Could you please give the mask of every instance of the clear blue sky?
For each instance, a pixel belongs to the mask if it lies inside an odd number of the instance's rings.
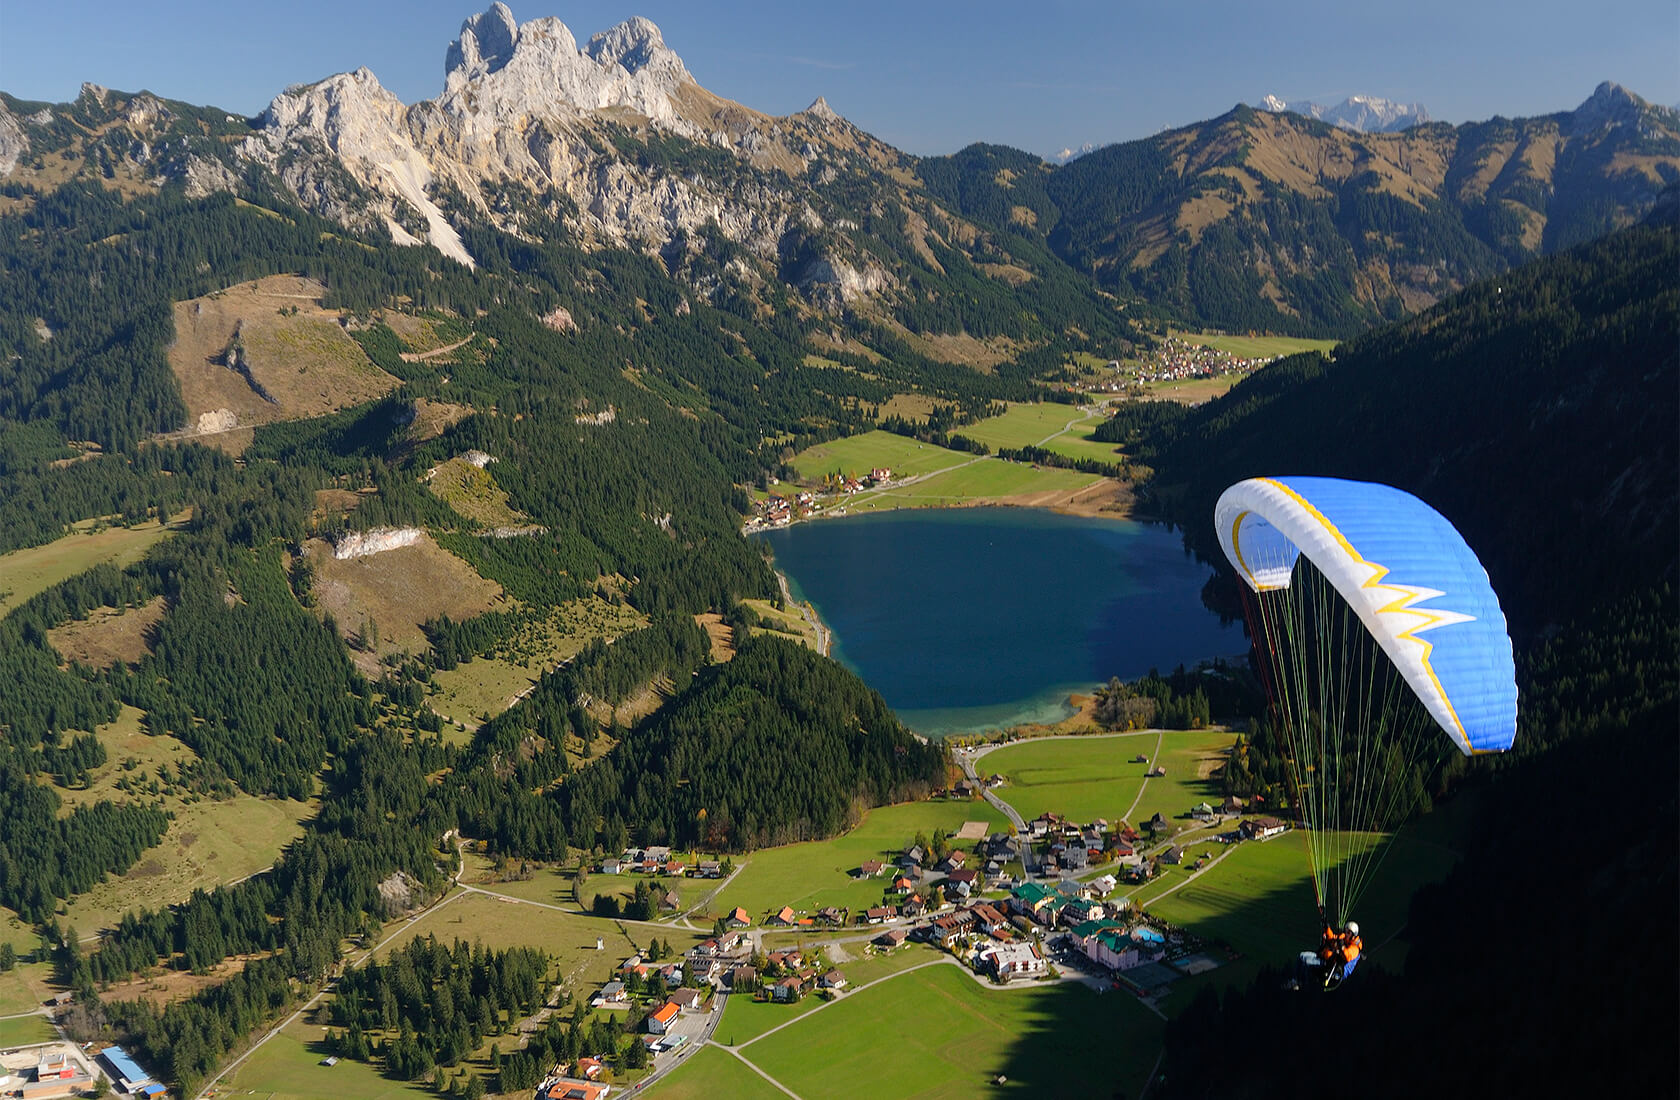
[[[944,153],[981,139],[1051,154],[1061,147],[1128,139],[1219,114],[1268,93],[1333,102],[1357,91],[1425,105],[1434,117],[1450,121],[1540,114],[1574,107],[1606,78],[1660,104],[1680,103],[1680,5],[1671,0],[1479,2],[1475,0],[1226,2],[1014,0],[868,0],[816,5],[796,0],[707,3],[694,0],[518,0],[509,4],[519,21],[557,14],[580,40],[634,14],[652,18],[703,86],[750,106],[779,115],[803,108],[818,94],[863,128],[912,153]],[[278,0],[163,0],[0,0],[0,89],[26,99],[69,100],[84,80],[254,114],[285,86],[365,65],[406,102],[434,96],[441,90],[444,52],[463,20],[490,0]]]

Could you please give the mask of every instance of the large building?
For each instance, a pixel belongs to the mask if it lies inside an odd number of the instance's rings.
[[[1018,941],[988,944],[977,953],[977,957],[987,966],[1000,981],[1006,982],[1016,977],[1031,977],[1045,974],[1048,970],[1048,963],[1038,952],[1032,944]]]

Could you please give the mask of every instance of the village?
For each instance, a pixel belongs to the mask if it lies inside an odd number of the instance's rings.
[[[797,519],[809,518],[820,506],[817,494],[803,489],[791,492],[771,495],[754,505],[754,515],[747,520],[744,530],[748,532],[786,526]],[[894,481],[891,467],[872,468],[867,478],[843,474],[833,475],[828,479],[823,496],[834,498],[845,498],[868,489],[886,488]]]
[[[879,880],[880,903],[855,909],[827,907],[807,912],[786,904],[757,914],[736,906],[716,918],[710,936],[677,957],[658,943],[626,958],[587,1002],[593,1010],[625,1013],[623,1031],[638,1033],[647,1064],[660,1074],[712,1039],[730,997],[792,1007],[809,998],[838,999],[852,989],[843,960],[876,960],[913,950],[960,964],[977,981],[1000,986],[1023,982],[1079,981],[1101,992],[1120,991],[1153,1004],[1179,979],[1215,969],[1238,956],[1134,907],[1127,894],[1176,865],[1192,873],[1214,857],[1210,846],[1262,842],[1289,830],[1288,823],[1234,797],[1219,804],[1195,803],[1171,821],[1158,812],[1136,829],[1124,822],[1076,822],[1047,811],[1014,832],[990,832],[984,822],[971,821],[953,832],[913,837],[901,850],[863,861],[848,873],[853,880]],[[726,861],[649,845],[600,860],[599,873],[636,876],[667,884],[679,878],[726,879],[732,869]],[[613,1087],[608,1057],[599,1055],[556,1067],[537,1092],[550,1100],[604,1100]],[[961,781],[939,798],[970,799],[1003,781],[997,776]]]

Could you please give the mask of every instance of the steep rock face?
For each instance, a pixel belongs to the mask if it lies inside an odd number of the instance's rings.
[[[17,119],[0,102],[0,177],[8,176],[28,147],[28,141]]]
[[[581,48],[567,25],[552,17],[518,24],[505,3],[465,20],[446,56],[444,93],[406,107],[365,69],[285,92],[270,104],[243,153],[275,170],[305,205],[352,226],[383,224],[398,243],[426,242],[470,265],[456,225],[478,218],[517,235],[537,213],[560,221],[586,243],[635,247],[673,260],[671,249],[690,249],[700,234],[715,231],[770,264],[789,230],[820,230],[825,220],[809,205],[809,184],[831,181],[836,159],[852,158],[868,170],[904,159],[849,125],[821,99],[799,114],[778,120],[720,98],[700,87],[652,22],[636,17],[591,37]],[[834,287],[843,303],[887,282],[852,255],[834,255],[827,271],[813,272],[813,282]],[[672,136],[724,153],[735,167],[709,162],[704,172],[664,152]]]
[[[387,198],[376,211],[400,243],[409,243],[415,238],[399,220],[398,199],[423,217],[429,241],[445,253],[471,266],[471,261],[457,233],[428,194],[435,177],[429,162],[408,136],[407,109],[397,97],[383,88],[369,70],[362,68],[353,73],[336,75],[314,85],[276,97],[259,120],[263,133],[246,141],[243,152],[277,170],[303,201],[320,209],[324,197],[332,203],[323,211],[344,220],[353,220],[349,197],[315,183],[323,175],[310,169],[288,175],[281,164],[284,151],[308,150],[313,141],[337,156],[355,181]]]

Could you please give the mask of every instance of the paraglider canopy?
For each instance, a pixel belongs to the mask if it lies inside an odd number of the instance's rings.
[[[1215,508],[1216,529],[1226,555],[1247,585],[1258,593],[1288,588],[1298,556],[1305,554],[1352,609],[1432,717],[1465,754],[1506,751],[1516,732],[1517,697],[1512,651],[1505,618],[1483,567],[1457,530],[1434,509],[1409,493],[1385,485],[1321,477],[1264,477],[1241,481],[1223,492]]]

